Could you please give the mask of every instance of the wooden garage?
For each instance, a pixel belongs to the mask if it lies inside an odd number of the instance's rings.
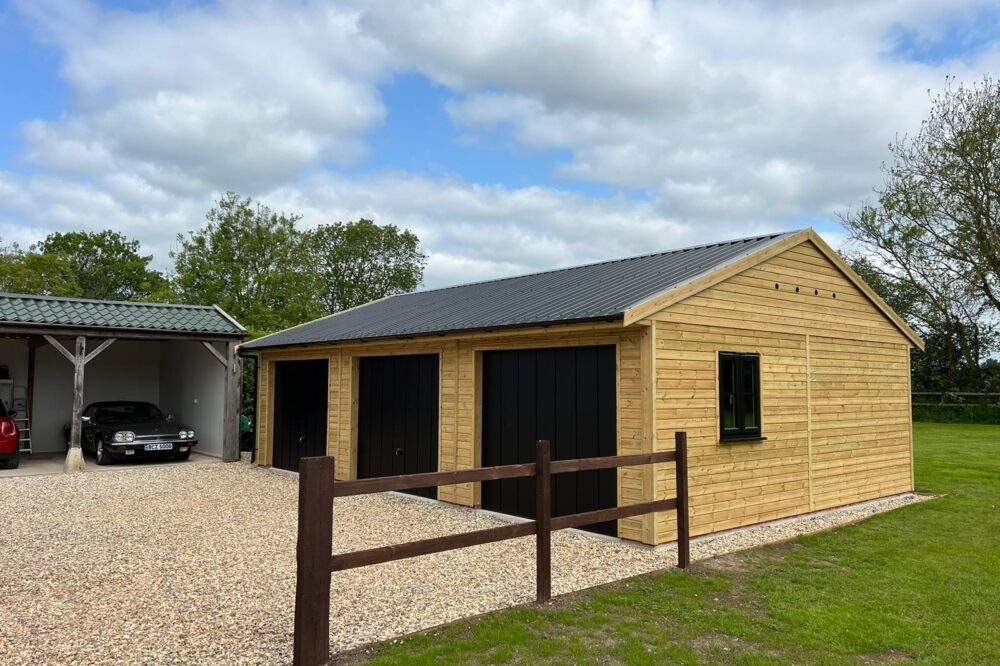
[[[910,351],[923,341],[809,228],[521,276],[391,297],[247,343],[242,349],[261,357],[257,440],[259,465],[287,465],[282,370],[290,362],[310,361],[326,368],[325,381],[313,381],[309,423],[324,423],[324,446],[307,450],[336,456],[336,477],[346,479],[530,461],[535,439],[550,438],[555,458],[644,453],[672,448],[674,431],[688,432],[692,534],[703,534],[910,491],[913,487],[909,376]],[[611,472],[557,477],[553,498],[555,515],[673,496],[673,466],[650,465]],[[437,499],[514,515],[531,516],[533,495],[516,480],[441,487]],[[674,540],[673,516],[664,512],[590,528],[652,545]]]

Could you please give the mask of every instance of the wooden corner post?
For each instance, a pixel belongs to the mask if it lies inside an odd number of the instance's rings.
[[[549,440],[538,440],[536,446],[536,470],[535,474],[536,496],[536,599],[538,603],[548,602],[551,598],[551,465]]]
[[[85,466],[83,459],[81,446],[82,430],[82,418],[84,395],[84,376],[86,361],[86,338],[78,335],[75,339],[75,347],[72,359],[74,366],[74,375],[72,413],[69,447],[64,465],[64,471],[69,473],[83,471]],[[59,349],[63,349],[60,344]]]
[[[329,663],[330,597],[334,484],[334,457],[303,457],[299,463],[299,485],[296,594],[295,603],[293,662],[295,666],[316,666]]]
[[[675,432],[676,460],[676,492],[678,567],[685,570],[690,564],[690,537],[687,442],[687,432]]]

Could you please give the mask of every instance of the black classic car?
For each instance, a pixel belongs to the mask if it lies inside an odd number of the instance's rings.
[[[191,449],[197,445],[196,434],[192,428],[174,422],[152,403],[130,401],[92,402],[83,412],[81,445],[85,451],[94,452],[98,465],[107,465],[116,459],[155,456],[186,460],[190,455]]]

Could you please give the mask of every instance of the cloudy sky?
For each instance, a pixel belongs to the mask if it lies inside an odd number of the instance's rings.
[[[200,226],[214,198],[228,189],[259,198],[274,207],[303,215],[305,225],[367,217],[415,229],[429,254],[427,287],[811,225],[837,244],[842,238],[835,214],[861,202],[878,183],[888,141],[917,128],[929,107],[928,90],[940,90],[949,74],[971,83],[1000,65],[1000,10],[993,1],[929,0],[702,2],[460,2],[254,2],[23,0],[0,6],[0,242],[27,244],[53,231],[113,228],[139,240],[163,270],[176,234]]]

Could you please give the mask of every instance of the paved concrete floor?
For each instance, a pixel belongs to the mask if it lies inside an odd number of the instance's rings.
[[[20,477],[55,474],[62,474],[65,457],[65,453],[35,453],[33,454],[22,454],[19,467],[15,469],[8,469],[0,468],[0,480],[11,477]],[[152,458],[135,461],[116,461],[113,465],[99,466],[91,454],[85,453],[85,473],[151,467],[215,463],[222,462],[219,458],[195,452],[194,451],[188,461],[176,461],[168,459]]]

